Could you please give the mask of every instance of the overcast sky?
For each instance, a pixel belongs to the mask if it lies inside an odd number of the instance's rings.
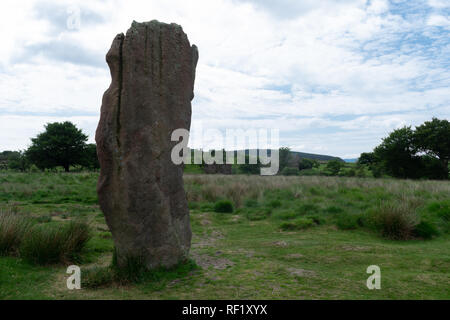
[[[30,138],[42,131],[47,122],[70,120],[87,133],[93,143],[103,93],[110,84],[110,75],[104,58],[115,35],[128,29],[134,19],[139,22],[154,20],[181,24],[191,43],[198,45],[200,53],[193,104],[193,121],[220,128],[279,128],[281,144],[298,151],[327,154],[348,158],[356,157],[362,152],[371,151],[392,129],[406,125],[417,125],[434,117],[450,119],[450,0],[389,0],[276,0],[172,0],[118,1],[114,0],[62,1],[2,0],[0,21],[0,151],[24,149],[30,144]],[[74,19],[79,9],[80,20]]]

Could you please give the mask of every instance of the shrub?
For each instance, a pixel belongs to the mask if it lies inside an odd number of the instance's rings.
[[[294,230],[301,230],[309,228],[313,226],[314,225],[314,221],[310,218],[300,218],[293,221],[287,222],[282,223],[280,226],[281,229],[285,231]]]
[[[299,169],[291,167],[286,167],[281,171],[281,175],[288,176],[295,176],[299,174]]]
[[[10,212],[0,212],[0,255],[6,255],[17,251],[21,243],[24,236],[30,229],[32,225],[31,220],[23,216]]]
[[[277,208],[281,207],[282,204],[280,200],[272,200],[268,202],[267,206],[271,208]]]
[[[407,203],[394,204],[392,203],[383,203],[373,210],[369,211],[369,223],[385,237],[396,240],[403,240],[411,238],[413,236],[413,232],[419,221],[419,218],[414,209]]]
[[[58,263],[76,262],[80,260],[80,255],[91,235],[89,225],[84,222],[70,222],[62,227],[53,225],[35,225],[24,237],[20,250],[20,255],[26,260],[32,263],[43,265]]]
[[[437,229],[431,222],[425,221],[421,221],[415,228],[413,232],[416,237],[424,238],[425,239],[430,239],[434,236],[440,235]]]
[[[218,213],[232,213],[234,210],[232,202],[228,200],[219,200],[221,201],[217,201],[214,206],[214,211]]]

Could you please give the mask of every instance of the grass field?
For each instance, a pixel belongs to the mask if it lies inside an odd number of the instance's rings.
[[[450,182],[324,177],[284,177],[193,175],[185,176],[185,186],[188,196],[193,234],[191,257],[196,265],[158,273],[138,283],[111,283],[95,288],[69,291],[66,287],[66,265],[62,263],[42,266],[27,262],[20,254],[0,256],[0,299],[450,299],[450,243],[449,226],[450,204]],[[0,211],[30,217],[37,225],[62,226],[71,221],[85,219],[90,222],[93,234],[77,263],[83,271],[106,267],[111,264],[114,247],[111,236],[97,203],[96,189],[97,173],[0,173]],[[381,290],[368,290],[366,268],[371,265],[378,265],[381,269]],[[400,217],[395,226],[404,226],[401,240],[395,239],[396,229],[386,227],[392,217]]]

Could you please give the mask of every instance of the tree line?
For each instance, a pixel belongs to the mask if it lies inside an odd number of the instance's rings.
[[[450,141],[450,124],[448,120],[440,120],[434,117],[431,121],[427,121],[413,129],[409,126],[405,126],[392,132],[370,153],[362,153],[358,161],[359,164],[368,166],[375,177],[379,177],[386,175],[398,178],[423,179],[449,179]]]
[[[279,148],[279,158],[280,162],[279,173],[283,175],[314,175],[365,176],[365,170],[369,170],[374,177],[390,176],[397,178],[424,179],[449,179],[450,141],[450,124],[448,120],[440,120],[434,117],[431,121],[427,121],[413,129],[409,126],[394,130],[371,152],[361,154],[354,168],[347,168],[344,162],[337,160],[328,161],[323,165],[318,161],[305,158],[301,158],[293,167],[292,162],[292,153],[288,147]],[[39,170],[62,168],[67,172],[74,168],[94,170],[99,169],[99,164],[96,149],[96,145],[87,143],[88,137],[71,122],[50,123],[45,126],[45,131],[32,138],[30,147],[23,151],[5,151],[0,154],[0,169],[11,169],[25,172],[35,168]],[[236,173],[251,174],[259,174],[261,166],[258,158],[257,164],[250,164],[249,155],[246,155],[246,164],[240,165]]]

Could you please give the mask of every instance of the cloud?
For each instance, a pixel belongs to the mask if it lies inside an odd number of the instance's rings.
[[[34,4],[33,11],[35,18],[41,20],[46,20],[51,26],[52,33],[58,33],[70,31],[76,31],[76,30],[68,28],[68,22],[70,22],[69,18],[73,15],[78,14],[78,18],[80,19],[80,26],[83,25],[90,27],[96,24],[100,24],[105,22],[105,17],[98,12],[94,11],[85,5],[79,4],[72,5],[59,3],[48,1],[39,1]]]
[[[428,19],[427,24],[431,26],[435,26],[450,27],[450,20],[448,17],[440,15],[431,15]]]
[[[428,0],[428,5],[434,8],[442,9],[446,8],[450,8],[450,3],[446,0]]]
[[[18,128],[12,131],[17,137],[17,148],[22,148],[32,132],[22,126],[36,118],[35,128],[41,128],[44,119],[74,119],[78,117],[98,118],[102,95],[111,80],[104,57],[115,35],[128,29],[132,20],[145,21],[154,19],[181,24],[189,39],[199,47],[200,53],[193,105],[193,119],[223,128],[272,127],[281,128],[282,143],[309,152],[319,151],[339,156],[357,154],[371,149],[392,129],[405,124],[418,124],[434,116],[450,118],[449,68],[450,40],[448,28],[448,1],[390,1],[376,0],[314,1],[198,0],[189,2],[180,0],[119,2],[114,0],[96,1],[69,1],[66,6],[56,1],[18,1],[6,0],[7,4],[0,14],[0,35],[3,41],[0,50],[0,126],[12,116],[27,122],[14,121]],[[70,6],[80,7],[80,27],[75,29],[66,28]],[[96,120],[85,128],[93,136]],[[12,145],[1,136],[0,149]]]
[[[52,41],[24,46],[20,54],[12,60],[12,63],[34,63],[37,57],[44,57],[50,60],[71,63],[78,65],[82,65],[105,68],[105,59],[95,52],[92,52],[88,49],[82,47],[76,43],[70,41],[52,40]]]
[[[73,116],[61,116],[57,117],[47,116],[33,116],[5,115],[0,115],[0,137],[2,137],[0,146],[0,150],[15,150],[27,148],[31,143],[30,138],[34,137],[39,133],[44,131],[44,125],[48,123],[55,122],[71,121],[85,132],[89,133],[89,142],[94,142],[94,137],[95,129],[98,123],[98,117],[96,116],[87,117]]]

